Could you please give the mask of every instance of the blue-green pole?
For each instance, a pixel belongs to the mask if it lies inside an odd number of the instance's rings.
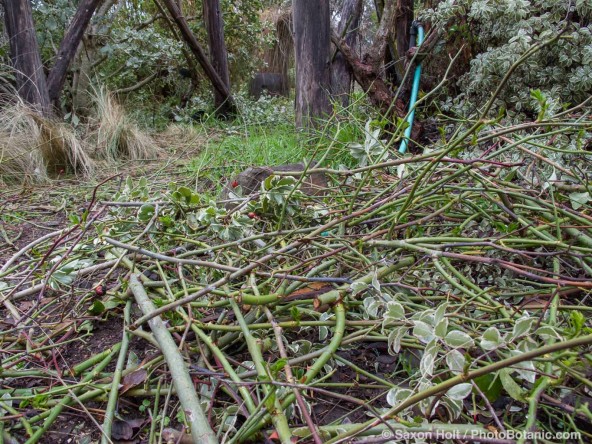
[[[408,125],[404,132],[404,137],[399,148],[399,152],[403,154],[406,152],[411,134],[415,111],[415,102],[416,104],[420,84],[421,70],[421,63],[418,63],[415,69],[409,106],[410,111],[406,120]],[[417,40],[415,46],[420,47],[424,39],[424,30],[421,24],[414,22],[412,27],[412,31],[416,29],[417,31]]]

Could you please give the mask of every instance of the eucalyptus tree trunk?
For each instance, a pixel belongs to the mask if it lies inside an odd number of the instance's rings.
[[[296,123],[297,127],[311,128],[318,124],[319,120],[330,115],[331,107],[329,99],[331,77],[330,68],[330,13],[329,0],[293,0],[293,18],[296,70],[296,101],[295,105]]]
[[[226,102],[230,110],[234,111],[235,105],[233,97],[231,96],[229,87],[224,82],[219,75],[216,70],[208,59],[203,49],[197,40],[195,36],[189,27],[187,22],[175,0],[165,0],[163,1],[173,20],[179,29],[183,39],[189,47],[194,56],[205,72],[212,85],[216,92],[220,94]]]
[[[10,43],[10,56],[15,73],[17,88],[20,97],[27,103],[38,110],[42,115],[47,116],[51,115],[51,108],[46,79],[41,60],[33,20],[30,0],[4,0],[6,30]]]
[[[89,115],[93,105],[93,92],[92,92],[95,68],[103,61],[107,60],[107,56],[100,56],[99,52],[100,46],[96,40],[98,35],[105,35],[99,32],[99,24],[105,22],[105,18],[111,9],[117,2],[117,0],[104,0],[97,9],[94,15],[94,23],[89,24],[89,29],[79,45],[75,63],[74,74],[72,84],[72,108],[75,114],[84,116]],[[112,28],[108,28],[108,33]]]
[[[92,35],[89,35],[80,46],[80,49],[75,61],[74,74],[72,84],[72,107],[74,114],[81,116],[85,116],[89,115],[93,105],[92,94],[92,83],[94,75],[94,64],[99,58],[99,49],[95,43]]]
[[[222,14],[220,8],[220,0],[203,0],[203,14],[207,32],[210,53],[210,57],[213,67],[228,90],[230,90],[230,81],[228,65],[227,51],[224,38],[224,27]],[[214,96],[216,111],[220,116],[227,116],[231,111],[230,103],[227,102],[226,97],[214,88]]]
[[[409,48],[410,30],[413,20],[414,0],[396,0],[395,18],[393,30],[389,35],[387,39],[387,47],[385,48],[384,59],[385,71],[386,79],[394,86],[401,85],[405,71],[405,67],[406,53]],[[385,0],[374,0],[377,16],[381,21],[385,6]],[[391,2],[395,0],[387,0]]]
[[[414,0],[398,0],[395,21],[395,29],[396,51],[397,63],[395,64],[397,71],[400,84],[404,74],[405,66],[406,54],[409,48],[410,40],[410,29],[413,23],[414,9]]]
[[[341,52],[336,52],[331,66],[332,76],[332,96],[340,101],[343,107],[348,106],[353,84],[353,71]],[[346,44],[354,49],[358,39],[358,28],[363,7],[363,0],[344,0],[340,14],[340,20],[337,28],[337,32],[340,37],[344,38]]]
[[[356,81],[368,96],[371,101],[380,111],[386,115],[394,114],[400,117],[405,115],[404,103],[400,99],[393,103],[394,95],[389,83],[385,81],[383,74],[383,64],[385,51],[388,45],[388,37],[393,28],[395,21],[396,6],[394,0],[386,2],[383,11],[378,28],[373,39],[372,45],[364,55],[358,55],[354,49],[346,43],[344,39],[334,33],[331,38],[351,68]]]
[[[53,66],[47,79],[47,83],[49,98],[53,104],[57,104],[64,85],[68,69],[74,57],[95,10],[102,0],[80,0],[75,14],[70,23],[61,43]]]

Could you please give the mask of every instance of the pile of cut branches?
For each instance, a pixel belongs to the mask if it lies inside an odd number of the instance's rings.
[[[357,169],[313,167],[306,171],[329,175],[333,187],[323,196],[308,197],[299,190],[301,174],[279,173],[262,182],[259,194],[228,208],[187,187],[173,184],[165,191],[144,180],[128,180],[111,201],[92,201],[71,227],[47,236],[18,252],[0,268],[1,300],[5,307],[1,345],[0,425],[5,442],[39,442],[65,414],[82,415],[93,423],[103,442],[192,439],[196,442],[385,442],[395,439],[437,439],[442,436],[486,442],[524,442],[527,430],[553,442],[559,433],[582,442],[590,439],[591,337],[588,296],[592,288],[592,197],[589,147],[592,127],[589,117],[572,109],[554,118],[511,126],[488,120],[461,126],[446,140],[417,156],[367,158]],[[75,363],[65,356],[72,343],[88,340],[103,322],[120,325],[120,339]],[[88,291],[79,287],[90,275],[97,285]],[[22,260],[33,249],[39,252],[36,260]],[[330,414],[328,406],[341,406],[343,414]]]

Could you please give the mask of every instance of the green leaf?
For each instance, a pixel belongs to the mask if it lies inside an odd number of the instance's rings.
[[[454,400],[462,400],[467,397],[471,393],[472,389],[472,384],[468,383],[462,383],[453,387],[446,392],[446,396]]]
[[[447,318],[443,318],[438,322],[437,323],[434,330],[436,336],[442,339],[445,337],[448,329],[448,320]]]
[[[187,215],[186,220],[187,225],[191,230],[196,231],[202,226],[199,222],[198,217],[195,213],[191,213]]]
[[[10,393],[6,392],[1,396],[0,395],[0,400],[4,403],[10,405],[11,401],[10,399],[11,397]],[[0,418],[6,414],[8,412],[0,406]]]
[[[562,340],[563,338],[555,328],[551,326],[542,326],[537,329],[536,330],[536,334],[545,341],[554,340]]]
[[[76,214],[70,214],[69,217],[70,222],[75,225],[81,224],[80,223],[80,219],[78,215]]]
[[[420,361],[420,371],[423,377],[428,377],[432,376],[434,371],[435,365],[435,361],[440,347],[436,340],[433,340],[427,345],[423,355]]]
[[[446,356],[446,362],[449,369],[455,374],[461,374],[464,372],[464,368],[466,360],[463,354],[457,350],[451,350]]]
[[[520,402],[525,402],[524,397],[524,392],[511,376],[512,370],[508,369],[502,369],[499,373],[500,380],[503,387],[510,397]]]
[[[139,357],[135,352],[131,351],[130,351],[127,358],[126,363],[126,369],[132,368],[138,366],[139,366],[141,361]]]
[[[287,363],[287,359],[286,358],[283,358],[279,359],[270,366],[270,370],[272,374],[272,375],[276,376],[280,371],[282,371]]]
[[[99,300],[95,299],[91,307],[89,307],[88,312],[92,315],[98,315],[102,314],[105,310],[105,305]]]
[[[137,215],[138,219],[139,220],[143,222],[147,222],[151,220],[154,215],[155,211],[155,206],[152,204],[145,204],[140,207],[140,208]]]
[[[441,400],[441,407],[447,409],[449,417],[452,419],[457,419],[461,414],[464,408],[462,400],[455,400],[448,397],[443,397]]]
[[[402,304],[394,301],[389,301],[386,307],[386,311],[384,316],[390,320],[398,320],[405,319],[405,310]]]
[[[373,297],[366,297],[363,301],[364,313],[367,317],[375,319],[378,315],[378,311],[382,304]]]
[[[458,330],[453,330],[448,333],[444,339],[444,342],[449,346],[455,348],[471,348],[474,346],[474,342],[472,338],[466,333]]]
[[[391,406],[395,406],[400,404],[400,403],[408,398],[413,394],[413,390],[398,387],[394,387],[387,392],[386,399],[387,403]]]
[[[572,311],[570,315],[570,319],[572,326],[574,330],[574,336],[577,336],[581,331],[585,324],[585,317],[582,313],[582,312],[575,310],[576,311]]]
[[[415,327],[414,327],[412,335],[422,342],[426,344],[433,340],[435,337],[433,327],[422,321],[414,321]]]
[[[200,202],[199,195],[195,194],[192,190],[185,186],[181,186],[176,189],[171,195],[172,198],[180,204],[191,205],[199,204]]]
[[[105,302],[104,305],[104,309],[106,310],[110,310],[119,306],[123,304],[123,302],[121,299],[111,298]]]
[[[409,328],[407,327],[398,327],[394,328],[388,336],[388,348],[389,354],[398,354],[400,350],[401,346],[401,341],[405,334],[408,332]]]
[[[47,406],[47,402],[49,399],[49,395],[39,394],[33,398],[32,403],[31,405],[35,408],[44,408]]]
[[[531,318],[526,315],[517,320],[513,328],[512,334],[510,335],[510,339],[512,340],[522,336],[528,333],[536,319]]]
[[[367,289],[368,288],[368,284],[364,282],[358,281],[356,281],[350,284],[350,288],[352,295],[353,296],[354,296]]]
[[[474,381],[490,402],[495,402],[499,397],[503,388],[500,378],[493,374],[487,374],[477,378],[476,377]]]
[[[523,379],[531,383],[535,383],[537,372],[536,374],[536,369],[533,361],[523,361],[515,364],[514,369],[519,375]],[[518,350],[511,350],[511,356],[517,356],[523,353]]]
[[[290,310],[290,314],[293,320],[297,322],[300,322],[302,316],[300,311],[296,305],[293,305]]]
[[[502,340],[499,331],[496,327],[490,327],[483,333],[481,341],[481,346],[484,350],[488,351],[493,350],[500,346],[502,344]]]
[[[591,195],[587,192],[583,192],[579,193],[575,192],[569,194],[570,201],[573,209],[576,210],[580,208],[591,200]]]
[[[438,306],[434,313],[434,325],[436,325],[445,318],[446,308],[447,310],[448,305],[447,303],[443,303]]]

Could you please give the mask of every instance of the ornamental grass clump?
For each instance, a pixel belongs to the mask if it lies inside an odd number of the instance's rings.
[[[93,174],[94,163],[89,155],[86,147],[72,127],[57,120],[40,116],[36,111],[22,101],[18,101],[5,107],[0,113],[0,177],[5,182],[11,183],[32,182],[42,182],[65,173],[74,173],[78,175],[87,177]]]
[[[96,154],[98,158],[110,161],[123,160],[145,160],[158,158],[161,150],[150,134],[140,128],[137,123],[125,110],[112,94],[102,88],[95,90],[95,115],[93,125],[94,129],[90,133],[91,138],[96,145]]]

